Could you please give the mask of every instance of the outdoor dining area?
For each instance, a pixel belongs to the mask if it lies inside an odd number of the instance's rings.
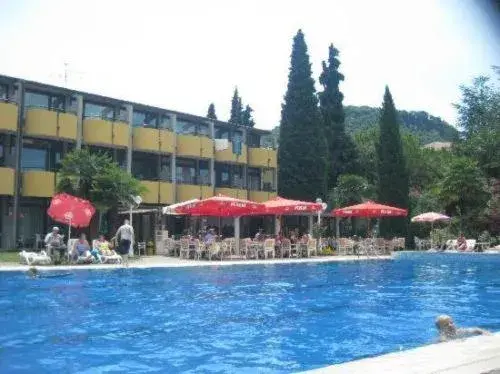
[[[389,240],[371,237],[362,239],[357,237],[343,238],[338,235],[321,237],[313,228],[321,227],[322,215],[325,215],[326,204],[320,201],[308,202],[277,197],[266,202],[260,203],[220,195],[202,200],[196,199],[176,204],[163,208],[163,214],[188,216],[196,218],[207,217],[232,218],[234,223],[234,235],[227,237],[221,234],[220,227],[201,227],[197,233],[188,233],[176,237],[167,233],[156,241],[156,254],[177,257],[183,259],[206,260],[292,258],[302,258],[321,255],[364,255],[371,256],[386,255],[396,249],[402,249],[405,245],[404,238],[396,238]],[[334,210],[328,216],[334,218],[356,217],[361,218],[400,217],[408,215],[406,210],[379,204],[369,201],[365,203]],[[252,237],[240,237],[240,218],[271,215],[274,219],[274,233],[264,233],[262,229],[257,230]],[[297,228],[291,230],[282,226],[283,216],[308,216],[310,229],[300,235]]]

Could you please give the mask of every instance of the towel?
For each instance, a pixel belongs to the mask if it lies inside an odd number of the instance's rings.
[[[225,150],[229,148],[229,143],[228,139],[216,139],[214,140],[215,146],[215,150],[217,151],[221,151]]]

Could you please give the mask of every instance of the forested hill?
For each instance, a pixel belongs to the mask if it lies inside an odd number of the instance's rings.
[[[418,136],[421,140],[422,144],[438,141],[454,141],[458,136],[458,131],[452,126],[440,118],[431,115],[424,111],[411,111],[399,110],[398,113],[402,126],[412,133]],[[379,108],[375,108],[366,106],[345,106],[345,116],[346,129],[348,133],[353,134],[359,131],[367,129],[373,126],[377,126],[379,117]]]

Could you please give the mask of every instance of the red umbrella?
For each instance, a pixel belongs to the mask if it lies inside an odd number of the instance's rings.
[[[248,200],[238,199],[222,195],[212,197],[194,202],[183,206],[179,206],[175,211],[179,213],[200,216],[235,217],[253,214],[264,213],[266,208],[263,204],[254,202]]]
[[[91,219],[95,212],[94,206],[88,201],[65,193],[54,195],[47,212],[50,217],[55,221],[69,225],[77,228],[89,226]]]
[[[282,215],[288,215],[304,213],[316,213],[324,210],[321,203],[308,202],[296,200],[285,199],[278,196],[270,200],[263,203],[267,214]]]
[[[380,204],[372,201],[367,201],[367,202],[347,207],[341,208],[336,209],[332,211],[332,214],[337,217],[362,217],[366,218],[383,217],[396,217],[407,216],[408,213],[406,209],[403,209]]]

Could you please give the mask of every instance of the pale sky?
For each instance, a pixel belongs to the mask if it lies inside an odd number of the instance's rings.
[[[253,106],[257,127],[270,129],[279,123],[281,106],[286,89],[292,39],[299,27],[304,31],[317,86],[322,60],[327,58],[328,46],[331,42],[340,50],[341,72],[347,77],[341,88],[345,96],[344,104],[380,106],[385,84],[389,85],[398,109],[425,110],[454,124],[456,115],[451,103],[459,100],[460,92],[458,86],[481,74],[491,74],[490,65],[500,65],[500,36],[487,14],[475,5],[483,1],[459,0],[332,0],[326,1],[264,0],[188,0],[142,1],[0,0],[0,73],[57,85],[64,85],[64,63],[68,63],[67,87],[89,92],[204,116],[210,102],[214,102],[219,119],[227,120],[233,88],[237,85],[244,102]]]

